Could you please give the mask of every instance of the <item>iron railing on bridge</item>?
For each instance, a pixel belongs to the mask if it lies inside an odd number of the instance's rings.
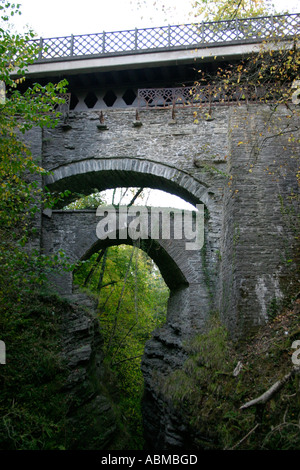
[[[220,82],[217,86],[207,85],[197,85],[184,87],[170,88],[147,88],[138,90],[138,100],[137,109],[157,109],[173,107],[174,109],[179,107],[197,107],[208,106],[208,109],[215,105],[229,105],[247,103],[264,103],[271,102],[275,100],[286,99],[291,96],[291,88],[282,84],[279,95],[277,84],[271,83],[267,83],[263,85],[225,85]]]
[[[214,22],[204,22],[196,24],[177,25],[149,28],[81,35],[73,35],[65,37],[43,38],[33,41],[38,45],[40,50],[37,62],[78,59],[108,55],[134,54],[152,51],[190,49],[195,47],[219,44],[230,44],[252,42],[259,42],[271,37],[292,37],[300,31],[300,13],[292,14],[229,20]]]

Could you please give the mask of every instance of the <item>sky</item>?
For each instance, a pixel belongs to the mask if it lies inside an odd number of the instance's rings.
[[[164,24],[188,23],[188,13],[190,9],[191,0],[165,0],[156,4],[161,6],[162,2],[165,6],[166,12],[154,5],[156,0],[86,0],[82,1],[66,0],[52,0],[49,2],[44,2],[40,0],[20,0],[22,13],[17,22],[20,26],[29,24],[39,36],[47,37],[64,36],[82,34],[114,31],[155,26],[161,26]],[[147,6],[143,6],[143,1],[147,2]]]
[[[35,31],[38,36],[47,37],[52,37],[82,34],[114,31],[138,28],[144,28],[169,24],[177,24],[188,23],[192,21],[189,16],[191,9],[192,0],[85,0],[81,1],[71,0],[52,0],[48,1],[38,0],[19,0],[21,4],[22,15],[14,23],[20,28],[29,25]],[[290,12],[300,12],[299,0],[274,0],[276,7],[284,9],[288,6]],[[163,12],[162,5],[166,6]]]

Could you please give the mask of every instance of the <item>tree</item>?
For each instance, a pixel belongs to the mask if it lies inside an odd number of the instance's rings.
[[[18,299],[18,286],[22,283],[28,281],[28,287],[33,279],[38,280],[42,272],[41,266],[45,266],[46,259],[33,252],[26,252],[23,248],[35,230],[34,223],[34,217],[40,209],[42,203],[52,205],[53,199],[40,185],[41,177],[45,172],[38,161],[34,161],[31,151],[24,138],[27,132],[34,127],[55,127],[60,117],[60,113],[55,110],[56,106],[61,104],[65,101],[60,95],[66,91],[67,82],[64,80],[56,84],[49,83],[43,86],[36,83],[22,94],[18,89],[18,85],[25,80],[27,67],[34,61],[38,53],[38,48],[29,40],[34,36],[32,31],[24,35],[12,34],[5,28],[10,18],[20,13],[19,6],[2,1],[0,5],[1,16],[0,37],[0,78],[2,85],[6,90],[6,95],[0,105],[0,219],[1,251],[0,260],[1,268],[0,282],[2,295],[6,294],[6,300]],[[14,292],[8,292],[10,286],[14,286]],[[11,275],[11,282],[7,279]]]
[[[34,37],[31,31],[23,35],[11,32],[8,25],[9,19],[20,13],[20,6],[1,0],[0,5],[1,20],[0,27],[0,74],[1,88],[6,92],[1,95],[0,112],[0,338],[7,346],[7,363],[0,371],[0,447],[6,449],[29,449],[56,448],[62,442],[61,435],[66,411],[64,401],[59,394],[64,377],[61,381],[62,363],[58,345],[59,315],[54,315],[55,308],[59,306],[59,301],[45,296],[40,289],[46,278],[45,271],[54,267],[56,262],[32,249],[36,223],[42,204],[51,205],[56,200],[41,186],[41,176],[46,173],[39,161],[35,161],[26,140],[28,132],[34,128],[54,127],[60,118],[60,114],[54,109],[65,101],[60,94],[65,92],[66,80],[56,84],[49,83],[43,86],[35,84],[22,94],[17,87],[25,81],[27,68],[36,58],[39,49],[30,40]]]
[[[193,14],[195,18],[200,18],[206,21],[212,21],[231,20],[237,18],[255,17],[269,14],[273,11],[273,7],[270,1],[266,0],[214,0],[198,0],[193,3]]]

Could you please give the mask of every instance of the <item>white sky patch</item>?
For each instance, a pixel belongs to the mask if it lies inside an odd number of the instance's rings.
[[[179,197],[166,192],[159,190],[151,189],[145,189],[144,193],[144,197],[137,199],[135,204],[151,206],[169,207],[173,207],[181,209],[192,210],[196,211],[196,207],[188,203]],[[124,197],[122,198],[121,203],[123,205],[129,204],[134,195],[137,191],[137,187],[134,192],[128,191]],[[108,204],[111,204],[114,190],[110,189],[105,192],[105,199]],[[119,203],[121,195],[120,189],[117,189],[115,197],[115,203]],[[124,188],[121,190],[124,191]]]
[[[14,23],[20,32],[27,24],[35,31],[38,36],[47,37],[67,36],[73,34],[75,35],[123,30],[138,28],[144,28],[169,24],[181,24],[196,21],[189,16],[192,0],[166,0],[162,1],[146,0],[146,6],[138,7],[139,3],[143,4],[143,0],[86,0],[82,2],[76,2],[72,0],[53,0],[47,3],[36,0],[20,0],[22,15],[14,19]],[[281,0],[276,0],[274,3],[277,9],[284,11],[287,6],[291,13],[300,11],[299,0],[289,0],[288,3]],[[161,9],[163,4],[165,8]]]
[[[19,30],[27,25],[31,26],[38,36],[46,37],[67,36],[72,34],[77,35],[83,34],[114,31],[157,26],[161,26],[165,24],[176,24],[189,23],[188,14],[191,9],[191,0],[168,0],[164,1],[166,10],[158,9],[154,5],[155,1],[147,1],[147,7],[138,8],[139,1],[133,0],[86,0],[82,2],[74,2],[74,0],[52,0],[47,5],[39,0],[22,0],[21,5],[22,15],[14,21]]]

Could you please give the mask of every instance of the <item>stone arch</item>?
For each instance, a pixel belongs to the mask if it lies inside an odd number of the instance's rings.
[[[214,212],[215,206],[214,201],[212,197],[213,193],[208,184],[201,180],[192,176],[186,171],[177,169],[173,166],[164,164],[149,159],[114,157],[97,159],[96,158],[77,161],[51,169],[51,173],[45,177],[44,181],[45,185],[51,187],[52,190],[62,191],[69,189],[82,194],[89,194],[92,188],[96,188],[100,191],[111,188],[122,187],[139,187],[143,186],[155,189],[159,189],[176,195],[184,199],[192,204],[203,202],[210,212]]]
[[[131,245],[136,246],[145,252],[155,263],[159,269],[165,282],[171,291],[187,287],[189,285],[188,276],[184,265],[181,265],[170,250],[166,243],[162,240],[145,239],[134,241],[130,238],[119,240],[121,239],[112,240],[108,238],[104,240],[98,240],[81,256],[80,260],[84,260],[87,259],[102,248],[108,248],[112,246],[123,245]]]
[[[205,274],[202,264],[202,253],[197,250],[185,250],[186,240],[176,239],[167,240],[163,239],[156,240],[146,239],[140,241],[140,248],[147,252],[156,264],[170,290],[170,295],[168,307],[168,318],[182,331],[192,331],[196,326],[201,327],[208,312],[208,294],[205,279]],[[136,243],[129,238],[112,240],[108,238],[104,240],[99,240],[96,233],[96,228],[98,221],[95,210],[84,210],[76,211],[54,210],[50,216],[44,215],[43,220],[42,241],[44,254],[56,254],[58,250],[62,250],[71,262],[87,259],[101,248],[115,245]],[[73,295],[73,277],[71,272],[56,274],[53,280],[60,294],[72,299]],[[192,329],[190,324],[194,325]]]
[[[165,268],[163,277],[171,289],[169,311],[174,313],[180,311],[181,330],[193,331],[201,318],[200,324],[211,308],[206,279],[208,268],[211,272],[216,273],[215,264],[219,247],[221,228],[221,215],[218,197],[207,183],[183,170],[170,165],[148,159],[124,157],[110,157],[85,159],[80,161],[72,161],[68,164],[52,168],[51,172],[44,179],[44,184],[53,191],[63,191],[68,189],[81,194],[90,194],[95,187],[98,191],[120,187],[148,187],[165,191],[177,195],[192,204],[204,203],[208,211],[209,217],[205,235],[205,253],[199,251],[188,255],[174,240],[160,240],[161,259],[168,260],[169,270]],[[69,215],[63,210],[56,210],[52,221],[53,225],[51,229],[51,220],[44,220],[43,227],[43,243],[45,247],[66,249],[71,260],[75,262],[91,250],[93,246],[98,244],[98,239],[88,240],[86,235],[79,235],[80,230],[85,226],[80,220],[80,211],[70,211]],[[72,276],[64,280],[64,288],[68,293],[72,292]],[[65,230],[55,219],[64,216]],[[57,229],[60,234],[53,246],[53,233]],[[82,215],[85,220],[87,211],[82,211]],[[162,261],[153,259],[158,266]],[[210,284],[217,281],[211,277]],[[71,237],[76,233],[76,240]],[[194,326],[190,328],[191,321]]]

